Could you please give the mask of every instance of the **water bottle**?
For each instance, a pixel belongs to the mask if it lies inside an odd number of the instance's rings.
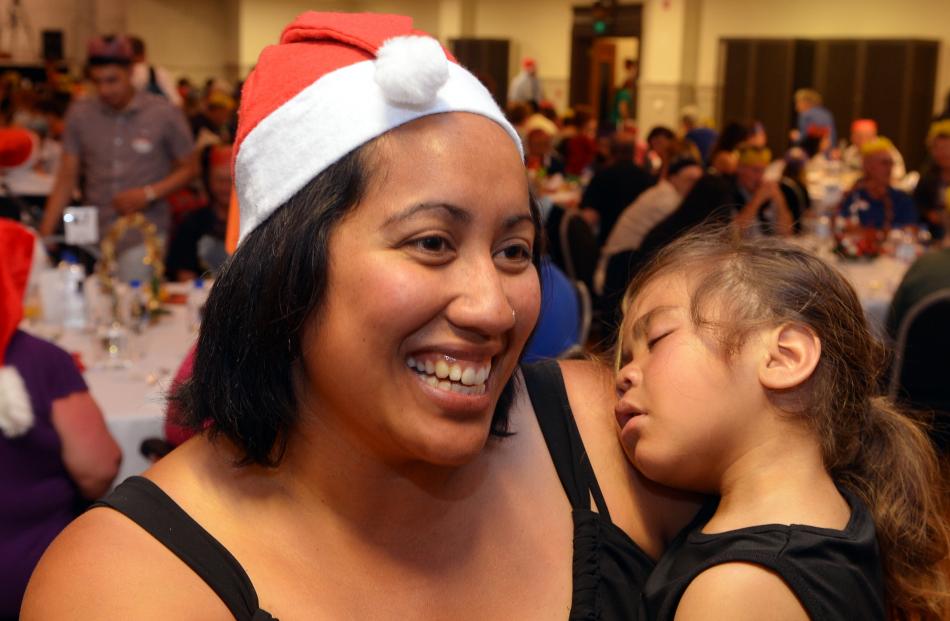
[[[895,258],[907,264],[913,263],[917,257],[917,247],[912,233],[908,231],[900,231],[898,235],[898,243],[895,252]]]
[[[83,330],[86,326],[86,307],[83,286],[86,275],[83,267],[78,261],[74,254],[65,252],[57,268],[62,285],[63,297],[63,326],[68,329]]]
[[[131,326],[134,332],[140,333],[149,321],[149,313],[148,302],[140,280],[135,279],[130,282],[129,303]]]
[[[207,299],[208,291],[205,287],[204,279],[196,278],[193,282],[188,295],[187,304],[188,320],[190,325],[193,330],[197,330],[200,326],[202,317],[202,310]]]

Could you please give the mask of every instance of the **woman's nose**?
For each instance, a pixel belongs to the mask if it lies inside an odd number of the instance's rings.
[[[458,327],[471,330],[489,336],[500,335],[516,326],[517,319],[516,312],[505,289],[505,277],[490,259],[486,261],[478,261],[459,272],[459,292],[449,305],[447,311],[448,320]]]

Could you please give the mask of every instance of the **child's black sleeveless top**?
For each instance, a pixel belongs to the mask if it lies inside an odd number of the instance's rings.
[[[778,574],[795,594],[812,620],[853,620],[872,621],[885,619],[884,579],[874,525],[867,507],[851,493],[839,487],[853,511],[844,531],[801,525],[761,525],[715,534],[703,534],[702,529],[715,512],[718,500],[707,504],[690,525],[680,533],[659,561],[644,590],[644,618],[652,620],[673,620],[679,602],[690,582],[705,570],[720,564],[732,562],[755,563]]]

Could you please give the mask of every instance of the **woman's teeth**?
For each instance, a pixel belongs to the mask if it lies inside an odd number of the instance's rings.
[[[443,390],[470,395],[484,394],[486,388],[485,383],[490,373],[491,367],[490,363],[483,365],[464,365],[457,362],[450,362],[444,359],[429,359],[423,360],[410,357],[405,360],[408,366],[424,376],[423,380],[431,386]]]

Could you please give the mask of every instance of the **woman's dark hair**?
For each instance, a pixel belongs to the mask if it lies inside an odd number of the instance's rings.
[[[657,278],[672,274],[687,274],[697,284],[690,296],[691,323],[716,335],[726,356],[733,354],[757,330],[789,323],[807,327],[821,340],[821,356],[811,378],[787,397],[795,397],[799,405],[784,410],[813,432],[821,451],[824,466],[833,479],[859,497],[871,510],[883,562],[889,619],[938,621],[950,618],[950,585],[945,566],[950,548],[947,496],[934,448],[921,425],[880,393],[880,379],[886,368],[886,351],[869,327],[856,292],[833,267],[799,247],[773,238],[743,240],[728,226],[696,229],[663,249],[629,286],[622,305],[625,316],[637,294]]]
[[[306,326],[323,304],[327,293],[328,247],[331,234],[342,218],[361,202],[367,187],[373,156],[372,142],[353,151],[320,173],[246,237],[219,273],[208,298],[198,339],[193,374],[170,398],[182,409],[185,425],[199,432],[206,428],[211,437],[223,436],[235,444],[242,456],[237,465],[276,466],[282,460],[288,437],[299,418],[295,374],[302,355],[302,340]],[[508,410],[515,393],[510,379],[500,398],[491,422],[492,436],[508,435]],[[534,200],[529,201],[536,234],[533,262],[537,270],[541,254],[540,216]]]

